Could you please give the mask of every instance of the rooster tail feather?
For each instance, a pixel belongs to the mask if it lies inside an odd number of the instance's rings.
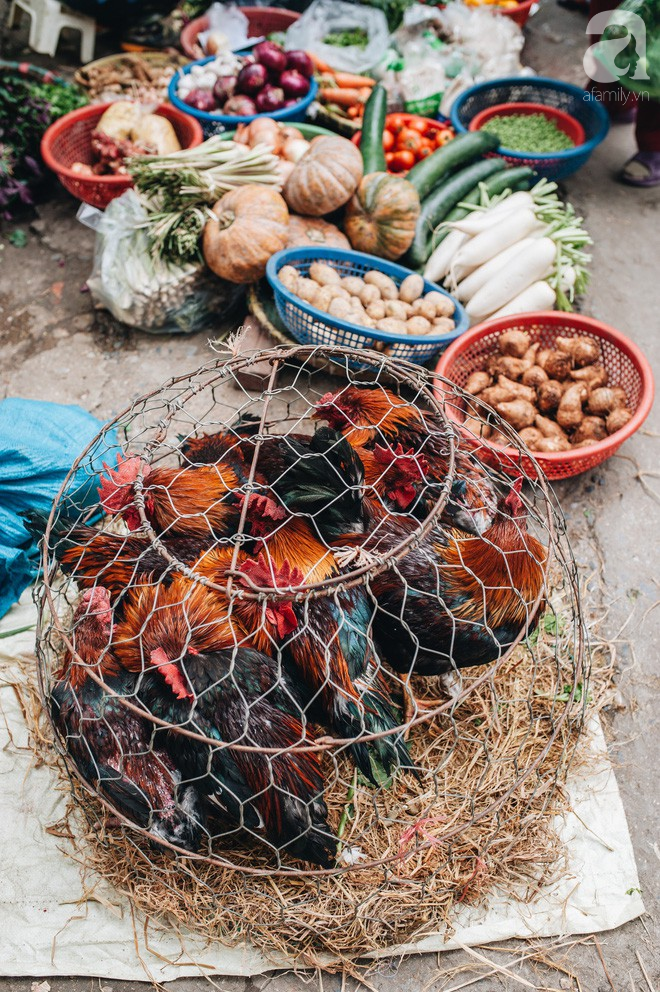
[[[360,694],[365,708],[365,723],[369,733],[378,733],[389,732],[385,735],[370,742],[372,757],[376,759],[388,775],[400,768],[413,771],[416,776],[418,775],[403,736],[403,730],[393,734],[394,729],[399,726],[400,722],[391,706],[378,691],[365,687]],[[355,686],[360,688],[359,679]]]

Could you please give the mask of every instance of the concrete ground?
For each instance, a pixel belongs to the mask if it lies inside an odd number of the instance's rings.
[[[658,454],[659,418],[657,406],[643,429],[600,469],[557,486],[578,560],[586,575],[596,574],[589,605],[590,614],[602,616],[601,632],[616,643],[620,700],[607,717],[611,753],[628,816],[647,913],[646,917],[566,951],[548,947],[546,954],[566,971],[550,970],[535,960],[510,967],[509,974],[483,977],[490,969],[460,952],[381,962],[367,980],[378,992],[429,992],[470,987],[481,992],[522,987],[541,989],[580,989],[584,992],[652,992],[660,986],[660,947],[657,918],[660,894],[659,799],[657,775],[659,721],[656,699],[660,686],[657,536],[660,525]],[[10,224],[0,234],[0,398],[8,395],[80,403],[104,419],[173,374],[195,369],[210,357],[206,335],[169,339],[119,331],[95,322],[89,295],[81,291],[91,266],[93,235],[75,221],[76,202],[55,186],[52,198],[38,210],[38,217],[21,225],[29,237],[23,249],[9,244]],[[584,169],[566,183],[567,194],[586,220],[595,242],[592,283],[583,310],[623,330],[640,345],[657,370],[660,366],[660,340],[658,336],[658,253],[660,249],[660,198],[657,190],[632,190],[616,183],[616,171],[634,149],[631,127],[615,127]],[[565,11],[549,0],[528,26],[525,61],[543,73],[581,83],[586,17]],[[253,979],[218,979],[215,987],[226,992],[286,991],[307,988],[335,992],[357,988],[353,977],[280,975]],[[142,988],[140,983],[50,978],[52,992]],[[28,992],[34,979],[0,979],[0,992]],[[172,984],[173,992],[200,992],[201,980],[181,980]],[[512,962],[515,955],[486,949],[482,952],[499,966]]]

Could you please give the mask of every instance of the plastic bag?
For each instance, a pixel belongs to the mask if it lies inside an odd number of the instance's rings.
[[[104,212],[83,204],[77,214],[79,221],[97,231],[92,274],[86,282],[95,301],[110,311],[117,320],[132,327],[151,333],[194,333],[218,321],[223,312],[235,304],[241,294],[241,288],[220,279],[208,270],[203,262],[187,263],[180,266],[153,259],[150,253],[146,230],[147,213],[135,191],[130,190],[112,201]]]
[[[212,34],[217,44],[215,50],[208,53],[213,55],[217,51],[238,51],[244,49],[259,39],[249,39],[249,20],[239,7],[234,4],[227,4],[216,2],[211,5],[206,15],[209,19],[209,29],[200,33],[197,40],[204,53],[207,55],[207,42]]]
[[[334,69],[345,72],[360,73],[367,72],[383,59],[389,44],[389,34],[386,17],[382,11],[369,7],[333,0],[315,0],[305,12],[287,31],[285,48],[290,49],[303,49],[311,52]],[[356,30],[366,30],[368,41],[364,47],[355,45],[344,47],[324,44],[324,40],[331,33]]]
[[[398,92],[406,110],[434,118],[439,111],[447,116],[454,99],[468,86],[492,78],[520,75],[523,70],[520,60],[524,39],[521,29],[509,19],[485,8],[472,8],[460,3],[450,3],[444,9],[430,8],[417,4],[405,12],[403,25],[393,34],[392,41],[400,55],[395,75]]]
[[[38,553],[36,540],[25,525],[24,515],[32,510],[47,515],[56,496],[74,461],[99,432],[103,424],[81,407],[38,401],[10,398],[0,402],[0,617],[17,601],[23,590],[33,581],[37,571]],[[67,491],[76,498],[71,505],[71,514],[79,514],[82,506],[90,505],[97,500],[96,479],[83,467]],[[116,432],[107,430],[102,442],[88,454],[92,463],[100,472],[102,460],[114,465],[113,449],[116,443]],[[60,513],[67,512],[67,504],[61,503]]]

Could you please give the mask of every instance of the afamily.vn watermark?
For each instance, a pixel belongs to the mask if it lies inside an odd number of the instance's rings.
[[[590,18],[587,27],[587,34],[593,36],[604,36],[595,44],[590,46],[585,53],[583,65],[588,77],[596,83],[607,84],[621,82],[622,86],[593,93],[594,97],[605,102],[623,102],[626,98],[626,89],[634,89],[642,99],[650,99],[649,94],[643,90],[643,83],[651,80],[648,73],[646,26],[641,16],[628,10],[617,9],[601,12]],[[626,87],[626,80],[635,85]]]

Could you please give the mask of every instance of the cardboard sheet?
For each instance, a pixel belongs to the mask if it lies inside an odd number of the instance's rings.
[[[1,976],[93,976],[111,979],[169,981],[179,977],[216,974],[249,976],[293,963],[276,958],[268,959],[249,945],[232,949],[188,936],[183,939],[151,922],[146,941],[142,921],[133,918],[129,904],[101,881],[91,899],[84,896],[77,864],[64,853],[66,841],[46,832],[46,827],[61,818],[65,798],[56,790],[52,771],[35,765],[18,699],[12,684],[20,679],[16,658],[33,655],[34,630],[0,639],[0,848],[6,853],[0,864],[0,931],[2,935]],[[495,897],[486,909],[465,908],[457,914],[455,935],[447,942],[442,934],[429,935],[418,943],[384,950],[378,956],[408,952],[435,951],[517,937],[566,935],[603,931],[619,926],[644,912],[635,862],[623,807],[600,727],[596,725],[592,739],[600,759],[588,780],[575,778],[569,785],[573,811],[562,818],[558,828],[569,850],[569,870],[558,884],[542,892],[531,905]],[[28,591],[0,623],[0,633],[36,623],[36,613]]]

